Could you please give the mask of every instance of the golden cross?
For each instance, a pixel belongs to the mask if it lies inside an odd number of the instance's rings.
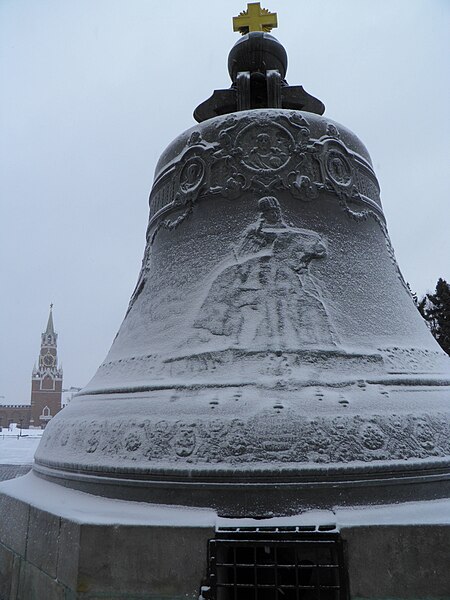
[[[233,17],[233,31],[238,31],[243,35],[253,31],[259,31],[270,32],[272,29],[277,27],[277,13],[272,13],[267,9],[261,7],[259,2],[247,3],[247,10],[240,13],[237,17]]]

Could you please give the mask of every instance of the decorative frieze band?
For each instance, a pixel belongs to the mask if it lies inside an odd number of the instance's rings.
[[[370,417],[346,416],[301,418],[290,411],[277,410],[277,414],[261,414],[248,421],[238,419],[188,420],[149,419],[141,420],[82,419],[71,422],[66,421],[53,427],[52,434],[44,437],[36,457],[38,464],[53,465],[54,461],[40,460],[39,454],[58,457],[56,463],[77,460],[84,464],[97,462],[101,455],[100,464],[117,466],[123,461],[136,461],[141,466],[144,459],[150,470],[183,462],[201,466],[209,463],[226,466],[254,463],[277,464],[295,463],[298,467],[304,465],[364,462],[440,458],[450,454],[450,425],[445,415],[406,414],[374,415]]]
[[[321,190],[333,192],[341,199],[355,201],[376,211],[383,218],[380,204],[379,187],[375,174],[363,157],[349,151],[342,141],[335,125],[329,124],[326,135],[318,139],[312,139],[309,124],[303,116],[296,112],[269,115],[261,114],[238,118],[232,115],[220,122],[220,128],[205,130],[215,140],[211,142],[204,139],[199,131],[193,132],[179,156],[156,180],[150,196],[150,226],[159,218],[175,209],[192,204],[200,197],[218,195],[232,199],[238,198],[245,191],[253,191],[258,194],[273,193],[277,190],[288,189],[294,197],[304,201],[313,201]]]

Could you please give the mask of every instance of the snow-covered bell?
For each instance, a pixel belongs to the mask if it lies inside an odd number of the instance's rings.
[[[209,117],[178,137],[161,155],[150,197],[150,215],[142,269],[126,315],[108,355],[87,387],[49,423],[35,457],[34,472],[65,485],[103,495],[162,503],[216,507],[224,515],[281,515],[297,512],[306,506],[386,502],[444,496],[448,491],[450,444],[450,361],[433,338],[417,310],[394,257],[381,205],[379,186],[366,148],[349,129],[317,113],[291,109],[284,90],[266,108],[238,109],[246,106],[241,100],[229,113],[212,98],[196,115]]]

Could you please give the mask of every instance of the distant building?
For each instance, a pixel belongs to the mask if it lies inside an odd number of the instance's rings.
[[[33,369],[32,378],[31,403],[31,414],[30,423],[31,427],[37,427],[44,428],[50,419],[58,413],[62,407],[62,391],[63,373],[62,368],[58,367],[57,346],[57,335],[54,329],[52,310],[52,305],[50,305],[50,311],[46,329],[41,336],[41,347],[38,362],[38,367]]]
[[[58,413],[63,407],[62,398],[62,391],[63,373],[62,368],[58,366],[57,347],[57,334],[54,329],[51,304],[46,330],[41,334],[41,347],[38,360],[38,365],[34,367],[32,374],[31,404],[0,404],[0,427],[7,427],[13,422],[25,429],[32,427],[44,429],[50,419]],[[69,400],[64,403],[64,406],[80,388],[69,388]]]
[[[4,428],[8,428],[12,423],[16,423],[21,428],[28,429],[30,425],[31,408],[29,404],[20,405],[18,404],[2,404],[0,407],[0,431]]]

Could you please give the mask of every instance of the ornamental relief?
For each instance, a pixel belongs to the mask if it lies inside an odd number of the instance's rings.
[[[212,144],[204,141],[199,131],[193,131],[190,136],[182,153],[176,163],[169,168],[166,173],[155,182],[149,199],[150,211],[150,223],[159,212],[185,207],[192,207],[200,195],[208,191],[211,165],[211,155],[217,147],[217,143]],[[149,228],[147,232],[147,239],[151,238]]]
[[[316,159],[320,165],[321,173],[321,179],[323,182],[323,189],[333,192],[341,199],[346,200],[354,200],[359,201],[361,197],[356,185],[358,180],[357,175],[357,165],[352,155],[342,143],[338,139],[326,137],[315,142],[313,151]]]
[[[243,130],[239,132],[236,138],[235,145],[239,150],[239,154],[243,165],[249,169],[257,172],[258,174],[267,172],[272,173],[276,172],[284,168],[290,159],[290,155],[294,148],[294,141],[292,136],[288,130],[277,123],[273,123],[269,128],[265,122],[257,121],[246,126]]]
[[[193,156],[186,160],[186,161],[180,172],[179,179],[179,188],[184,198],[186,198],[195,193],[201,186],[206,174],[206,165],[202,158],[198,156]]]
[[[328,175],[336,185],[346,187],[352,184],[353,177],[352,168],[348,159],[340,152],[336,150],[330,150],[327,154],[325,163],[326,169]]]
[[[319,190],[327,190],[338,195],[340,199],[367,203],[365,197],[374,209],[378,211],[379,191],[375,176],[367,164],[360,162],[344,145],[335,126],[328,123],[327,134],[318,140],[312,140],[309,125],[303,116],[294,112],[276,116],[263,115],[239,118],[230,115],[220,123],[220,128],[214,131],[212,142],[205,141],[199,131],[192,132],[181,155],[155,182],[150,197],[150,216],[148,240],[154,239],[155,233],[149,234],[157,214],[160,218],[157,227],[172,230],[192,214],[192,209],[200,197],[207,195],[219,195],[231,200],[236,199],[245,191],[262,194],[284,189],[302,201],[313,201],[318,195]],[[175,219],[163,218],[163,213],[183,208]]]
[[[63,464],[65,457],[72,462],[74,455],[83,463],[96,461],[95,456],[108,457],[114,462],[118,459],[138,461],[142,467],[148,462],[162,462],[166,466],[182,461],[199,465],[211,463],[235,465],[249,463],[306,463],[329,464],[359,461],[423,459],[448,456],[450,452],[450,426],[446,415],[392,415],[388,417],[377,415],[367,418],[356,416],[300,418],[290,411],[286,410],[275,414],[264,412],[245,422],[239,419],[186,422],[161,420],[156,422],[148,420],[141,422],[132,421],[120,423],[90,420],[55,426],[50,435],[44,436],[42,447],[55,452]],[[40,459],[38,451],[37,462],[48,462]]]

